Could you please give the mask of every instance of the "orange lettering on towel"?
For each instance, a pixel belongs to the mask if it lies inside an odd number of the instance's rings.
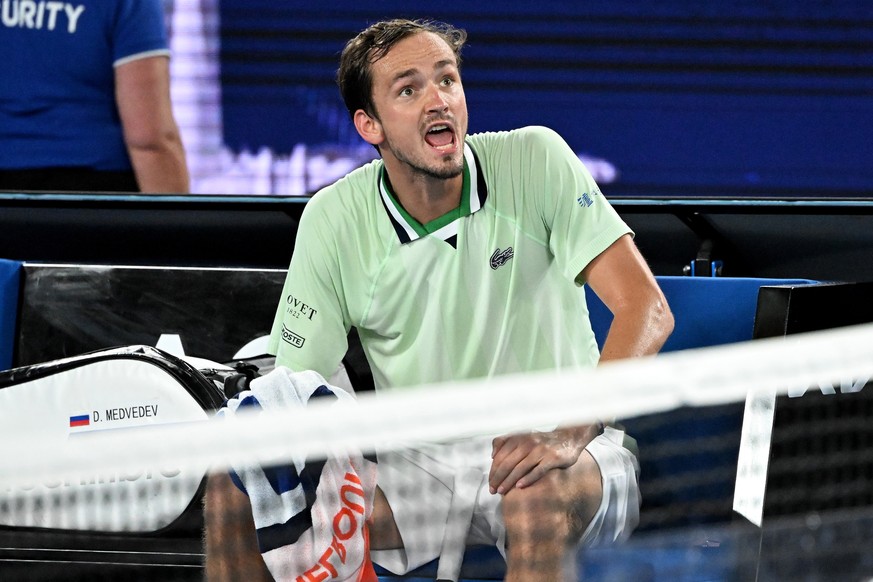
[[[360,479],[354,473],[346,473],[344,477],[347,483],[340,488],[340,498],[343,506],[334,516],[332,521],[333,535],[329,546],[319,558],[316,564],[299,576],[295,577],[295,582],[323,582],[324,580],[337,578],[338,572],[336,568],[330,561],[333,555],[337,556],[341,564],[346,564],[347,551],[345,546],[341,542],[351,539],[359,529],[359,524],[355,513],[364,515],[365,511],[364,504],[365,496]],[[365,552],[369,545],[366,532],[362,530],[361,534],[364,538]],[[360,503],[353,501],[352,496],[360,497]],[[365,555],[365,565],[369,560]]]

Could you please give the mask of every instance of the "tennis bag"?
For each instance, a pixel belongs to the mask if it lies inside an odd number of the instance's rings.
[[[147,470],[88,475],[76,480],[52,479],[0,491],[0,579],[15,573],[16,563],[27,580],[44,570],[46,579],[75,579],[86,574],[129,575],[135,567],[138,579],[154,565],[155,580],[170,573],[165,566],[175,566],[195,579],[202,576],[202,503],[206,476],[168,466]],[[85,438],[97,431],[117,431],[147,425],[201,421],[210,418],[226,399],[219,382],[206,376],[188,362],[149,346],[131,346],[100,351],[0,372],[0,425],[4,438],[25,438],[36,431],[62,444],[68,439]],[[123,512],[109,500],[123,500]]]

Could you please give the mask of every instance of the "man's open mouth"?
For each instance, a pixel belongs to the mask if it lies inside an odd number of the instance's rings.
[[[454,144],[454,133],[450,126],[443,124],[437,124],[430,128],[425,135],[425,141],[434,148],[443,149],[450,147]]]

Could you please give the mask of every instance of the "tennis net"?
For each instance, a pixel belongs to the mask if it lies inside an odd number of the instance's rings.
[[[13,373],[0,393],[5,429],[0,448],[0,569],[21,580],[76,579],[201,579],[204,565],[202,501],[206,479],[268,467],[264,482],[306,481],[306,474],[332,469],[337,476],[332,516],[346,516],[325,533],[328,544],[351,533],[370,473],[372,453],[408,455],[435,442],[476,442],[478,436],[513,433],[616,419],[635,440],[641,469],[642,507],[637,531],[622,545],[574,553],[585,579],[637,579],[643,570],[655,581],[663,573],[714,571],[725,580],[742,579],[793,562],[782,557],[824,548],[826,526],[854,518],[859,525],[873,503],[873,440],[866,386],[873,373],[873,326],[867,325],[604,364],[595,370],[535,373],[358,395],[354,401],[338,391],[302,406],[246,407],[213,419],[213,410],[202,402],[166,422],[156,422],[161,399],[150,391],[159,380],[144,372],[96,370],[83,365],[69,382],[90,382],[89,373],[105,379],[115,373],[142,375],[144,398],[93,411],[81,401],[65,402],[62,430],[37,430],[32,420],[52,406],[41,400],[55,398],[48,374]],[[228,579],[250,579],[258,565],[245,561],[252,539],[212,538],[209,560],[224,551],[235,568]],[[869,526],[865,521],[850,543],[840,537],[841,564],[852,564],[854,574],[873,575],[860,549]],[[461,576],[467,579],[499,579],[500,560],[486,554],[477,564],[474,549],[468,549]],[[254,534],[251,507],[234,507],[210,506],[211,518],[240,524]],[[761,533],[786,527],[799,523],[764,557]],[[322,568],[296,574],[300,580],[330,579],[332,567],[318,561],[323,552],[312,554]],[[421,539],[405,538],[406,543],[434,544],[427,534],[434,526],[425,516],[411,522],[422,531]],[[439,492],[416,488],[407,492],[424,509]],[[296,515],[313,497],[284,501],[285,518]],[[120,415],[124,429],[107,430],[106,416]],[[393,574],[377,562],[376,572],[388,580]],[[350,542],[333,553],[352,556]],[[271,471],[275,467],[293,467],[291,474]],[[251,495],[257,482],[245,482]],[[352,463],[329,465],[336,458]]]

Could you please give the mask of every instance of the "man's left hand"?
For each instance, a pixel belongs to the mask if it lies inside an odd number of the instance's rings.
[[[537,432],[498,437],[493,440],[492,463],[489,475],[489,488],[492,494],[504,494],[514,487],[523,488],[531,485],[541,478],[551,469],[569,467],[575,463],[591,438],[582,438],[574,431],[558,430],[551,432]],[[582,431],[587,437],[590,431]]]

